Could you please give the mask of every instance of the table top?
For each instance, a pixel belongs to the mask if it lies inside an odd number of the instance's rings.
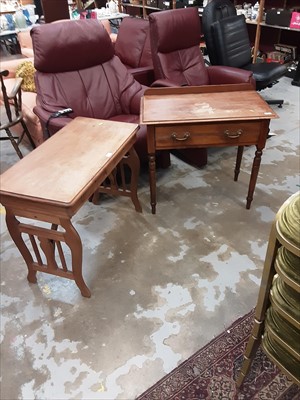
[[[37,148],[30,153],[1,175],[0,188],[0,196],[7,195],[27,199],[55,204],[60,203],[65,206],[72,205],[86,191],[87,187],[100,179],[105,179],[112,170],[111,165],[113,160],[120,160],[124,154],[124,149],[129,150],[135,141],[139,126],[135,124],[103,120],[77,117]]]
[[[180,123],[208,122],[246,120],[269,119],[278,118],[277,114],[269,106],[255,90],[215,91],[201,92],[201,87],[182,87],[178,88],[156,88],[148,89],[145,93],[141,103],[141,123],[149,125]]]

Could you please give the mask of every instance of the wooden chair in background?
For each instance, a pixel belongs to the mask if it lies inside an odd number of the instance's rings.
[[[0,140],[10,140],[12,145],[20,159],[24,157],[19,147],[19,145],[23,139],[26,134],[29,141],[33,148],[36,147],[31,136],[29,131],[24,121],[22,111],[22,103],[21,90],[22,78],[16,78],[15,84],[10,94],[9,92],[8,94],[5,86],[4,77],[8,76],[9,72],[8,70],[2,70],[0,74],[2,97],[1,111],[1,115],[0,130],[5,131],[7,136],[0,137]],[[22,125],[23,131],[20,136],[14,136],[11,130],[11,128],[18,124]]]

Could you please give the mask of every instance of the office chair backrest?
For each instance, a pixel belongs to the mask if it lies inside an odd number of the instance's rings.
[[[37,101],[47,112],[54,112],[64,108],[72,108],[73,112],[70,117],[82,116],[86,117],[107,119],[122,114],[130,114],[132,99],[137,93],[142,92],[142,86],[134,80],[125,67],[114,53],[113,45],[108,34],[102,24],[95,20],[80,20],[76,21],[65,21],[33,27],[31,31],[34,53],[34,63],[37,71],[35,77],[37,93]]]
[[[267,87],[271,87],[276,81],[286,73],[286,66],[276,63],[252,63],[251,49],[246,22],[243,15],[237,15],[222,19],[213,23],[211,29],[215,40],[214,43],[214,53],[218,60],[218,64],[233,67],[239,68],[253,72],[253,76],[256,82],[256,89],[261,90]],[[282,105],[282,100],[276,100],[275,104]]]
[[[150,38],[152,55],[155,75],[155,79],[167,79],[179,85],[202,85],[209,84],[208,72],[207,72],[202,54],[199,48],[201,36],[200,21],[197,8],[190,8],[162,11],[158,13],[153,13],[149,15],[150,31]]]
[[[214,47],[215,51],[214,54],[216,55],[218,64],[232,67],[242,68],[251,63],[251,46],[244,15],[235,16],[224,18],[213,23],[211,27],[214,38]]]
[[[221,64],[218,61],[217,56],[214,49],[214,41],[211,29],[212,24],[217,21],[227,17],[236,15],[236,10],[232,1],[230,0],[211,0],[204,9],[202,17],[202,25],[207,51],[209,56],[210,64],[215,65]]]

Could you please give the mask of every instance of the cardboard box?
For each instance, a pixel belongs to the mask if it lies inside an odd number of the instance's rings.
[[[297,46],[296,46],[287,45],[279,43],[274,45],[275,50],[279,51],[286,54],[290,56],[291,60],[296,60],[297,58]]]
[[[267,57],[266,61],[267,63],[276,62],[282,64],[285,62],[285,58],[284,53],[282,53],[278,51],[274,51],[267,53]]]

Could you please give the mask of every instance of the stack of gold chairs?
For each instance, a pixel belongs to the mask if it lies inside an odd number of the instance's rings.
[[[250,368],[257,349],[261,345],[264,352],[279,368],[283,372],[296,383],[300,386],[300,266],[300,191],[289,198],[280,208],[272,225],[257,304],[255,312],[254,327],[245,351],[243,365],[236,385],[241,386]]]

